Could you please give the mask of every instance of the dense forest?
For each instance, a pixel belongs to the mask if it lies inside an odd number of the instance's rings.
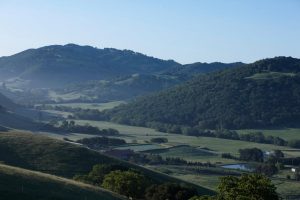
[[[216,62],[210,63],[205,63],[197,62],[195,63],[182,65],[171,68],[164,72],[163,74],[168,75],[184,77],[191,77],[197,75],[195,74],[200,74],[212,72],[229,68],[243,66],[241,65],[245,65],[245,64],[241,62],[227,63]]]
[[[198,127],[205,129],[214,129],[225,128],[230,129],[249,128],[268,127],[291,126],[296,126],[300,124],[300,60],[289,57],[278,57],[271,59],[267,59],[243,66],[198,76],[194,79],[186,83],[166,91],[140,98],[133,102],[126,105],[122,105],[114,109],[103,114],[111,120],[120,123],[159,128],[163,126],[167,126],[179,129],[183,126]]]

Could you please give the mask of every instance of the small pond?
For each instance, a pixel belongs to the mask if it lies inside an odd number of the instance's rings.
[[[220,167],[228,169],[233,169],[245,171],[249,171],[250,172],[254,170],[253,168],[254,167],[246,163],[238,163],[236,164],[231,164],[223,165]]]

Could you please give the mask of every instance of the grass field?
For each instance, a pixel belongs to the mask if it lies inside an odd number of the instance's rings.
[[[276,72],[268,71],[270,72],[258,73],[257,73],[249,77],[246,78],[249,79],[259,80],[270,79],[274,79],[279,78],[283,76],[287,76],[292,77],[297,75],[294,73],[290,73]]]
[[[209,151],[193,147],[186,145],[178,145],[180,146],[169,147],[171,148],[160,149],[148,150],[147,152],[149,153],[158,154],[162,156],[163,157],[178,157],[183,158],[187,160],[200,160],[204,158],[202,157],[211,157],[216,156],[216,153]]]
[[[50,91],[49,90],[48,95],[52,100],[57,101],[62,100],[67,101],[79,99],[82,97],[86,97],[86,96],[75,92],[71,93],[63,94],[58,94],[58,93],[54,91]]]
[[[91,109],[96,109],[100,111],[113,108],[121,104],[127,103],[124,101],[111,101],[113,102],[101,103],[68,103],[50,104],[46,104],[49,105],[58,106],[62,106],[74,108]]]
[[[130,149],[137,152],[146,151],[156,150],[166,148],[162,146],[157,144],[141,144],[139,145],[131,145],[123,146],[115,148],[116,149]]]
[[[88,123],[91,125],[96,126],[100,128],[112,128],[116,129],[121,133],[121,137],[127,140],[136,140],[141,143],[148,141],[155,137],[165,137],[169,140],[168,145],[172,146],[181,145],[190,145],[194,147],[207,148],[214,151],[218,154],[225,153],[230,153],[237,156],[239,149],[256,147],[261,149],[265,151],[269,151],[277,149],[281,149],[285,152],[287,156],[300,156],[300,151],[286,151],[292,148],[272,145],[270,144],[261,144],[250,142],[243,141],[222,139],[218,138],[202,137],[187,136],[178,134],[171,134],[160,132],[154,130],[149,128],[130,126],[117,124],[109,122],[100,121],[80,120],[75,120],[77,124],[84,124]]]
[[[188,136],[176,134],[170,134],[156,131],[152,129],[148,128],[123,125],[102,121],[80,120],[75,120],[77,124],[83,125],[88,123],[90,125],[99,127],[100,129],[107,128],[112,128],[116,129],[121,133],[120,138],[126,139],[126,142],[130,143],[133,141],[144,144],[149,141],[153,138],[158,137],[164,137],[168,139],[168,143],[164,144],[170,147],[180,145],[189,145],[196,148],[206,148],[216,153],[215,155],[205,156],[192,156],[188,157],[183,154],[176,154],[180,157],[193,161],[199,161],[216,163],[233,163],[237,161],[228,159],[224,159],[220,157],[220,153],[230,153],[237,156],[238,154],[238,150],[244,148],[251,148],[256,147],[261,149],[265,151],[269,151],[277,149],[283,150],[286,156],[300,156],[300,150],[296,149],[292,149],[288,147],[277,146],[269,144],[261,144],[250,142],[234,140],[220,139],[221,138],[200,137]],[[73,140],[77,140],[86,137],[90,137],[93,135],[79,134],[70,134],[66,135],[43,133],[52,137],[60,139],[67,137]],[[290,129],[290,133],[286,133],[293,135],[297,134],[297,129]],[[244,133],[250,130],[243,130]]]
[[[266,136],[275,136],[280,137],[288,141],[289,140],[296,139],[300,139],[300,128],[285,128],[281,129],[274,129],[270,130],[262,129],[251,129],[237,130],[238,133],[242,134],[254,132],[261,132]]]
[[[110,200],[125,199],[125,198],[111,192],[98,187],[93,186],[78,182],[68,179],[48,174],[33,171],[11,166],[0,164],[0,199],[28,200],[35,199],[41,200],[52,199],[76,200],[87,199],[94,200],[101,199]]]

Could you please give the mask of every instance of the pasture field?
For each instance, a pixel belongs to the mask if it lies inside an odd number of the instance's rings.
[[[251,148],[256,147],[265,151],[269,151],[279,149],[283,151],[287,157],[291,157],[300,156],[300,149],[292,149],[288,147],[284,147],[267,144],[261,144],[243,141],[231,140],[217,138],[201,137],[188,136],[176,134],[170,134],[156,131],[156,130],[148,128],[123,125],[102,121],[79,120],[75,120],[77,124],[83,125],[88,123],[93,126],[97,126],[101,129],[108,128],[112,128],[117,129],[121,135],[116,137],[123,139],[128,143],[138,143],[140,146],[120,147],[124,149],[128,148],[137,151],[151,150],[155,151],[167,147],[174,147],[183,145],[187,145],[191,147],[185,148],[179,147],[179,149],[175,148],[162,152],[158,152],[161,156],[166,157],[176,156],[190,161],[207,162],[218,164],[233,164],[238,162],[236,160],[221,158],[221,153],[230,153],[233,155],[238,156],[238,150],[244,148]],[[74,133],[70,134],[62,134],[41,132],[43,134],[58,139],[68,138],[72,140],[76,140],[88,137],[95,137],[95,135],[81,134]],[[164,137],[168,139],[168,143],[158,145],[157,148],[153,146],[149,149],[149,143],[151,139],[156,137]],[[212,154],[203,154],[204,151],[209,152]],[[197,153],[193,153],[194,150]]]
[[[246,79],[262,80],[265,79],[276,79],[284,76],[293,77],[297,75],[294,73],[290,73],[278,72],[268,71],[270,72],[258,73],[257,73],[249,77],[246,77]]]
[[[62,111],[52,110],[43,110],[43,111],[53,115],[56,116],[57,116],[65,118],[69,118],[68,117],[70,114],[72,117],[73,113],[69,112]]]
[[[50,91],[49,90],[48,95],[52,100],[57,101],[62,100],[67,101],[79,99],[82,97],[86,97],[86,96],[79,93],[74,92],[65,94],[58,94],[58,93],[54,91]]]
[[[191,182],[198,185],[202,185],[210,189],[215,191],[217,190],[217,186],[219,183],[219,179],[220,175],[219,174],[203,173],[197,173],[186,170],[183,166],[182,168],[176,167],[177,168],[170,166],[166,165],[162,165],[158,167],[156,166],[149,166],[151,169],[163,172],[168,173],[173,176],[183,180]]]
[[[96,126],[102,129],[105,128],[112,128],[117,129],[120,133],[122,138],[129,140],[136,140],[140,143],[145,143],[145,141],[149,141],[153,138],[158,137],[164,137],[168,139],[168,146],[189,145],[194,147],[205,148],[214,151],[218,154],[225,153],[230,153],[234,155],[238,155],[238,150],[244,148],[251,148],[256,147],[261,149],[265,151],[269,151],[277,149],[284,150],[287,156],[300,156],[300,151],[288,151],[292,148],[279,146],[268,144],[260,144],[251,142],[235,140],[231,140],[218,138],[202,137],[188,136],[177,134],[171,134],[167,133],[159,132],[153,129],[141,127],[132,126],[117,124],[109,122],[102,121],[80,120],[75,120],[77,124],[89,124],[93,126]]]
[[[91,109],[95,109],[101,111],[108,109],[111,109],[121,104],[125,104],[127,102],[123,101],[111,101],[113,102],[101,103],[64,103],[52,104],[48,104],[46,105],[58,106],[62,106],[74,108]]]
[[[282,129],[269,129],[271,130],[265,129],[249,129],[237,130],[238,133],[243,134],[254,132],[261,132],[266,136],[275,136],[280,137],[288,141],[294,139],[300,139],[300,128],[284,128]]]
[[[121,149],[119,150],[126,149],[130,149],[136,152],[148,151],[161,149],[166,148],[162,146],[157,144],[141,144],[139,145],[131,145],[123,146],[115,148],[116,149]]]

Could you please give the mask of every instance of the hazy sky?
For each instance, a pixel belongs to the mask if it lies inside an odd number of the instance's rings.
[[[52,44],[62,44],[73,43],[98,47],[112,47],[120,49],[129,49],[153,56],[165,59],[173,59],[182,63],[219,61],[224,62],[231,62],[236,61],[251,62],[258,59],[283,55],[287,56],[300,57],[300,0],[0,0],[0,56],[10,55],[29,48],[35,48]]]

